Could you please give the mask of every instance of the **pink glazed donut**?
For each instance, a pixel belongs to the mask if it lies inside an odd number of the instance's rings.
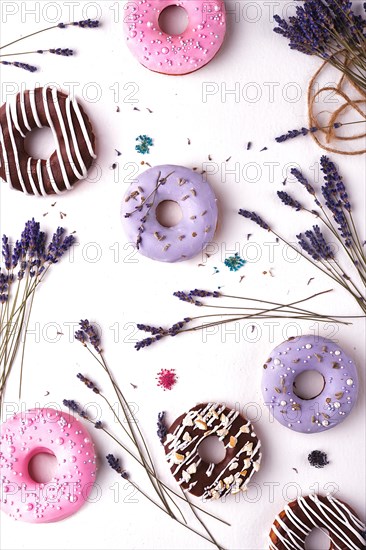
[[[133,54],[142,65],[153,71],[170,75],[184,75],[195,71],[206,65],[217,54],[223,43],[226,30],[226,16],[224,0],[183,0],[179,1],[167,0],[140,0],[126,3],[125,28],[128,46]],[[187,29],[181,35],[169,35],[163,32],[159,25],[159,17],[163,10],[172,4],[184,8],[188,14],[189,22]]]
[[[91,491],[95,480],[96,470],[96,457],[93,443],[85,427],[71,415],[48,408],[32,409],[15,415],[1,425],[0,450],[0,508],[14,519],[34,523],[54,522],[65,518],[75,513],[84,503]],[[31,458],[40,453],[54,454],[57,458],[58,468],[53,478],[48,483],[38,483],[31,478],[28,469]]]

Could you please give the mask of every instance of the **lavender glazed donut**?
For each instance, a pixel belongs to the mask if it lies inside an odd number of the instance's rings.
[[[277,515],[271,529],[268,542],[269,550],[304,550],[307,537],[313,529],[318,528],[328,534],[330,541],[330,550],[361,550],[366,548],[365,525],[348,505],[330,495],[326,496],[311,494],[304,497],[299,497],[285,506],[284,510]]]
[[[215,231],[218,217],[217,200],[211,187],[202,175],[182,166],[170,165],[164,165],[151,168],[141,174],[126,192],[121,209],[122,222],[129,241],[135,243],[139,251],[144,255],[157,261],[172,262],[187,260],[197,255],[213,238]],[[180,206],[182,213],[182,218],[178,224],[171,227],[166,227],[160,224],[156,216],[156,210],[159,204],[165,201],[174,201]]]
[[[347,418],[356,401],[358,392],[358,379],[356,367],[351,358],[332,340],[312,335],[306,335],[296,338],[291,338],[277,346],[271,353],[263,367],[262,386],[262,391],[265,402],[270,409],[275,419],[288,428],[303,433],[316,433],[333,428]],[[294,390],[294,385],[296,377],[305,371],[315,371],[319,372],[324,377],[324,387],[319,395],[311,399],[303,399],[297,396]]]
[[[253,425],[236,410],[228,408],[224,404],[212,403],[206,403],[195,406],[175,420],[169,429],[164,442],[165,450],[172,474],[183,490],[206,500],[217,499],[230,494],[235,494],[246,490],[248,484],[254,474],[259,470],[261,461],[261,443],[256,434]],[[226,455],[220,463],[206,462],[200,457],[198,449],[202,441],[210,436],[215,436],[224,443],[226,450]]]
[[[223,0],[139,0],[139,2],[130,2],[126,4],[125,28],[127,44],[133,54],[142,65],[153,71],[171,75],[181,75],[193,72],[203,67],[217,54],[223,43],[226,30],[226,20],[225,5]],[[169,35],[163,32],[159,25],[159,16],[164,9],[172,5],[184,8],[188,14],[189,22],[187,29],[181,35]]]
[[[96,473],[96,457],[93,443],[88,432],[79,420],[66,413],[47,408],[30,410],[15,415],[1,425],[0,452],[0,508],[14,519],[32,523],[42,523],[59,521],[75,513],[84,503],[92,490]],[[30,460],[39,453],[47,453],[56,455],[58,465],[54,476],[48,483],[38,483],[31,478],[28,467]]]

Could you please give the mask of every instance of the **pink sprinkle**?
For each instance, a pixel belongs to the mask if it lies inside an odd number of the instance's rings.
[[[162,369],[158,374],[156,378],[158,381],[157,387],[161,387],[165,390],[170,390],[173,388],[177,381],[177,376],[174,369]]]

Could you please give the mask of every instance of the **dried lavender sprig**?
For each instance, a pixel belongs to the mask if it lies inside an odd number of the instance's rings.
[[[89,419],[88,415],[85,412],[79,404],[74,400],[68,400],[64,399],[63,401],[63,405],[80,416],[81,417],[85,419]]]
[[[100,20],[95,20],[88,19],[84,20],[64,23],[60,23],[40,30],[33,33],[31,33],[13,41],[2,46],[0,46],[0,50],[1,50],[12,45],[28,38],[56,28],[65,29],[70,26],[77,26],[81,28],[96,28],[100,26]]]
[[[331,125],[307,128],[303,128],[299,129],[291,130],[284,134],[275,138],[275,142],[282,143],[291,139],[293,139],[299,136],[307,136],[308,134],[312,134],[318,132],[318,131],[332,128],[337,129],[341,127],[350,125],[359,124],[365,124],[366,121],[354,121],[345,123],[337,122]]]
[[[100,391],[98,387],[89,379],[80,373],[78,373],[77,376],[77,378],[96,394],[100,394]]]
[[[53,48],[49,49],[41,49],[29,51],[9,53],[5,54],[0,54],[0,58],[7,57],[11,57],[20,55],[39,54],[44,54],[49,53],[61,56],[67,56],[65,57],[73,56],[74,54],[74,50],[69,48]]]
[[[259,319],[272,319],[276,318],[283,319],[292,319],[315,320],[323,322],[334,322],[342,324],[350,324],[341,320],[342,316],[331,317],[306,310],[294,306],[301,303],[312,299],[320,295],[330,292],[329,290],[312,295],[307,298],[293,302],[289,304],[281,304],[258,299],[230,296],[225,296],[230,298],[245,299],[271,305],[271,308],[233,308],[238,309],[256,310],[254,313],[244,313],[239,315],[234,313],[224,313],[186,318],[187,322],[194,321],[200,321],[199,325],[192,327],[183,327],[174,335],[200,330],[219,325],[252,318]],[[135,349],[138,350],[149,346],[159,340],[151,338],[140,341],[135,344]],[[216,318],[219,317],[219,321],[203,323],[203,319]],[[168,330],[163,333],[159,339],[169,335]],[[352,316],[344,316],[347,318],[352,318]],[[223,321],[222,317],[228,318]],[[145,344],[145,340],[150,340],[146,343]]]
[[[14,67],[22,69],[32,73],[36,72],[39,69],[36,66],[21,62],[15,61],[12,62],[4,60],[0,60],[0,64],[2,64],[8,66],[14,66]]]
[[[164,441],[168,431],[167,427],[165,423],[165,412],[163,411],[158,413],[158,417],[157,426],[158,427],[157,434],[160,441],[163,444]]]
[[[121,464],[120,466],[120,461],[117,457],[116,459],[113,454],[108,454],[106,457],[108,463],[111,468],[119,474],[120,474],[122,478],[127,479],[128,479],[128,475],[126,471],[127,470],[122,469]]]
[[[97,330],[95,326],[90,323],[87,319],[79,321],[79,325],[81,330],[75,332],[75,338],[84,344],[89,342],[99,355],[101,352],[101,340]]]
[[[286,192],[282,191],[278,191],[277,194],[280,199],[282,203],[293,208],[297,211],[299,211],[303,209],[303,207],[300,202],[295,199],[292,197]]]
[[[270,227],[269,226],[259,215],[254,212],[247,211],[247,210],[240,209],[238,213],[242,216],[247,219],[249,219],[261,227],[266,230],[271,231]]]

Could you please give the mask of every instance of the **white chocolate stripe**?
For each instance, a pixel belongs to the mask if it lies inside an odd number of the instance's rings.
[[[76,135],[74,126],[72,121],[71,110],[71,102],[69,96],[66,101],[66,112],[67,116],[68,124],[72,137],[74,148],[82,173],[81,179],[85,178],[87,174],[87,169],[84,162],[79,148],[79,144]]]
[[[345,512],[349,516],[350,520],[354,523],[357,528],[363,531],[365,530],[365,525],[361,520],[351,513],[351,511],[341,502],[329,495],[327,498],[338,511],[339,507],[343,508]],[[355,535],[356,533],[360,538],[361,542],[365,543],[365,539],[360,535],[356,531]],[[347,522],[347,518],[344,516],[346,522]]]
[[[14,96],[16,97],[12,97],[10,101],[9,100],[11,116],[13,122],[16,129],[23,138],[25,138],[25,135],[21,129],[19,123],[17,109],[17,100],[18,96]]]
[[[42,174],[42,163],[41,159],[38,159],[36,167],[37,175],[40,188],[41,192],[42,195],[45,196],[47,195],[44,185]]]
[[[15,142],[12,125],[10,109],[10,104],[9,100],[6,104],[6,115],[8,130],[13,151],[15,160],[15,165],[17,172],[19,181],[22,189],[25,194],[29,194],[26,188],[21,171],[20,165],[19,164],[19,160],[17,148]],[[10,165],[9,168],[10,171]]]
[[[299,530],[304,533],[305,537],[306,536],[311,532],[311,529],[302,522],[293,512],[290,506],[286,505],[284,510],[285,510],[287,516],[292,522],[295,527]]]
[[[69,163],[74,173],[78,179],[82,179],[83,175],[79,173],[77,169],[71,153],[69,140],[63,116],[62,115],[58,99],[57,88],[52,88],[52,94],[54,105],[63,137],[67,155],[68,157]],[[69,101],[68,97],[65,102]],[[72,188],[70,186],[68,189]]]
[[[51,117],[47,100],[47,94],[48,88],[44,87],[42,90],[43,103],[47,120],[50,127],[53,133],[54,139],[56,144],[56,148],[57,156],[63,177],[63,181],[67,189],[71,188],[70,182],[69,182],[64,161],[62,156],[58,139],[56,131]],[[56,194],[60,194],[61,190],[57,186],[52,174],[52,171],[50,165],[50,159],[48,159],[46,165],[50,180],[52,186]]]
[[[22,116],[23,122],[28,131],[31,131],[32,129],[29,123],[26,111],[25,98],[25,92],[23,91],[20,95],[20,99],[19,99]]]
[[[4,168],[6,181],[10,184],[11,187],[13,187],[11,180],[10,175],[8,160],[7,154],[5,146],[3,132],[1,124],[0,125],[0,140],[4,164]]]
[[[275,534],[277,537],[285,547],[286,549],[291,550],[296,550],[296,546],[293,545],[291,541],[287,540],[280,532],[274,524],[272,526],[272,530]]]
[[[73,98],[72,103],[74,110],[79,122],[84,138],[88,148],[89,153],[94,160],[96,158],[96,154],[94,152],[90,138],[88,133],[86,127],[83,116],[81,114],[79,106],[76,100],[74,99]]]
[[[27,163],[27,172],[29,181],[34,195],[39,196],[40,196],[40,194],[34,181],[32,175],[31,167],[31,163],[33,159],[30,157],[29,156]]]
[[[30,90],[29,93],[29,97],[32,114],[33,117],[38,128],[42,128],[42,125],[39,118],[36,104],[35,95],[35,90]]]
[[[304,547],[305,537],[301,538],[298,534],[291,530],[291,528],[285,524],[278,514],[275,518],[276,521],[287,534],[295,548],[299,550],[303,550]],[[299,545],[297,541],[296,542],[295,537],[303,544]]]

